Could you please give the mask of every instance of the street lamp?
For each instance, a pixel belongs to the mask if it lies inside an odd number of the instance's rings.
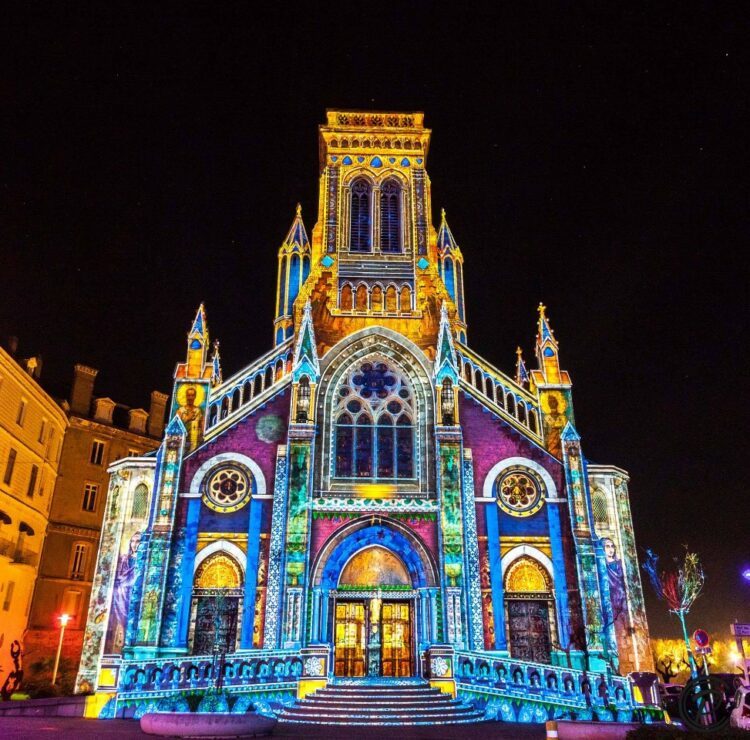
[[[65,628],[72,616],[64,613],[58,617],[60,624],[60,633],[58,647],[53,670],[51,683],[54,685],[56,681],[63,643],[63,639]]]
[[[747,580],[750,581],[750,568],[745,568],[742,572],[742,577]]]

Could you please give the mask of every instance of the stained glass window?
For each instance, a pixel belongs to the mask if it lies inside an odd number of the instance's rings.
[[[408,381],[383,361],[369,361],[357,365],[350,371],[337,391],[334,411],[335,427],[335,477],[377,480],[409,479],[415,477],[414,450],[414,416],[413,393]]]

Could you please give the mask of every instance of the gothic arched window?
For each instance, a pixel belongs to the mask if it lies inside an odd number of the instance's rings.
[[[371,186],[367,180],[361,178],[354,181],[351,188],[350,227],[350,250],[357,252],[371,252]]]
[[[401,236],[400,199],[401,189],[396,181],[388,180],[383,185],[380,192],[380,248],[382,252],[397,253],[402,251]]]
[[[377,480],[410,479],[415,477],[415,419],[414,396],[409,382],[384,362],[376,360],[357,364],[347,375],[338,390],[334,408],[334,423],[335,477]]]

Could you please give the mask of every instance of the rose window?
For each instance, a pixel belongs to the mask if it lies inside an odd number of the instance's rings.
[[[536,476],[531,471],[515,469],[502,474],[497,481],[497,497],[498,505],[508,513],[520,516],[528,516],[539,510],[543,504],[542,485]]]
[[[218,511],[229,512],[238,510],[247,502],[251,489],[250,483],[247,473],[242,469],[236,466],[221,467],[211,474],[207,482],[204,500],[209,507]]]

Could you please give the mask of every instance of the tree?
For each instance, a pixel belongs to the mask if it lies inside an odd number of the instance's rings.
[[[686,653],[683,641],[679,639],[664,639],[661,638],[652,640],[652,650],[654,658],[655,669],[661,675],[663,683],[672,683],[675,678],[686,672],[689,674],[690,666],[686,659]]]

